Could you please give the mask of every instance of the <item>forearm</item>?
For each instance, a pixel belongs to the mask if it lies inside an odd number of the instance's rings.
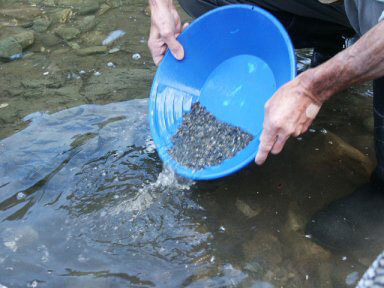
[[[352,85],[384,76],[384,21],[374,27],[352,46],[338,54],[330,60],[316,68],[310,69],[303,73],[298,77],[300,81],[310,93],[315,100],[321,103],[327,100],[336,93]]]
[[[173,3],[173,1],[171,0],[149,0],[149,4],[151,9],[156,8],[162,7],[166,8],[168,7],[172,7]]]

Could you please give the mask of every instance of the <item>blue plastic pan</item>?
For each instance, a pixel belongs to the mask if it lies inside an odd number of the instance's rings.
[[[185,59],[179,62],[168,51],[161,63],[154,79],[150,96],[149,113],[151,133],[159,154],[164,163],[184,177],[195,179],[214,179],[234,173],[254,160],[259,146],[259,137],[263,127],[264,105],[277,89],[296,76],[296,60],[293,46],[285,29],[279,21],[268,12],[255,6],[245,5],[228,5],[209,12],[194,21],[178,38],[185,50]],[[196,171],[181,165],[171,158],[168,151],[173,144],[171,139],[181,125],[183,114],[189,112],[192,104],[198,101],[220,120],[241,128],[254,136],[254,140],[248,146],[233,157],[218,165]]]

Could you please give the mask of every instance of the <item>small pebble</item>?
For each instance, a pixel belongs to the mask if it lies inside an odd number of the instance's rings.
[[[226,230],[224,226],[220,226],[219,230],[223,232]]]
[[[325,135],[326,134],[328,133],[326,129],[325,130],[324,128],[320,130],[321,133]]]
[[[27,287],[34,288],[36,288],[38,286],[38,282],[35,280],[31,281],[33,282],[28,283]]]
[[[308,234],[304,236],[307,238],[310,239],[312,238],[312,235]]]
[[[78,73],[81,75],[85,74],[86,72],[83,70],[82,70]]]
[[[344,255],[342,258],[342,261],[346,261],[347,259],[346,255],[345,257]]]
[[[98,71],[97,71],[93,74],[96,76],[100,76],[102,74]]]
[[[347,285],[348,286],[354,286],[352,285],[356,284],[360,277],[359,272],[355,271],[357,272],[353,272],[347,275],[345,282]]]
[[[120,49],[116,47],[111,49],[107,52],[111,54],[112,54],[117,52],[121,50]]]
[[[19,192],[18,194],[17,192],[16,198],[17,200],[21,200],[26,198],[26,194],[22,193],[24,192]]]
[[[47,71],[48,72],[44,72],[43,75],[46,76],[50,73]]]
[[[8,107],[10,105],[7,103],[1,103],[0,105],[0,109]]]
[[[309,129],[308,131],[312,133],[315,133],[317,131],[314,129]]]
[[[140,60],[141,59],[141,55],[138,53],[136,53],[132,55],[132,59],[135,60]]]
[[[108,62],[107,65],[108,67],[115,68],[116,67],[114,63],[110,62]]]

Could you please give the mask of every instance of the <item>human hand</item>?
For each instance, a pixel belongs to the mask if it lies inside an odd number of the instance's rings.
[[[314,100],[316,98],[304,84],[300,76],[286,84],[279,89],[265,105],[265,113],[263,130],[261,135],[259,149],[255,161],[259,165],[263,164],[270,153],[277,154],[281,152],[286,142],[290,136],[298,136],[307,131],[312,122],[317,115],[323,103]]]
[[[184,58],[184,51],[183,47],[177,39],[176,39],[183,30],[187,27],[188,23],[186,23],[182,28],[180,17],[172,1],[150,1],[151,13],[151,25],[148,46],[155,64],[159,65],[163,58],[168,48],[169,48],[172,54],[176,59],[181,60]]]

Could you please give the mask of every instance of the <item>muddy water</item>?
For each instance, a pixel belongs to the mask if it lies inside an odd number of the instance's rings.
[[[196,183],[181,179],[163,167],[155,151],[147,125],[147,99],[148,92],[155,68],[151,62],[145,45],[149,19],[146,15],[144,1],[101,1],[97,7],[90,7],[89,1],[40,1],[20,2],[2,0],[1,9],[1,39],[27,30],[42,29],[39,17],[48,16],[51,23],[46,31],[34,33],[34,45],[24,48],[24,59],[0,64],[0,197],[0,287],[350,287],[383,247],[372,247],[362,242],[358,248],[346,247],[341,251],[331,251],[316,244],[304,232],[305,225],[316,211],[331,201],[349,193],[358,185],[366,181],[373,166],[371,86],[367,85],[352,88],[327,103],[309,132],[299,138],[290,140],[282,154],[271,158],[263,167],[250,166],[237,174],[217,181]],[[80,56],[77,49],[99,46],[109,33],[118,29],[125,31],[125,35],[107,48],[109,52]],[[61,27],[88,28],[71,40],[58,39],[54,31]],[[307,51],[301,51],[300,65],[308,64]],[[81,21],[90,16],[96,22],[89,27]],[[138,52],[142,58],[131,57]]]

